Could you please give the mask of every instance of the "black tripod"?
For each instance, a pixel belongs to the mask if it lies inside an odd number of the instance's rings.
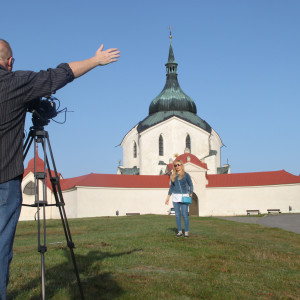
[[[44,126],[32,126],[24,145],[24,152],[23,159],[25,160],[27,154],[33,141],[34,141],[34,149],[36,149],[37,143],[43,144],[42,145],[44,156],[44,167],[43,171],[37,171],[36,150],[34,156],[35,202],[33,205],[23,204],[25,206],[37,207],[38,237],[38,251],[41,255],[41,266],[42,288],[42,300],[46,299],[45,294],[45,266],[44,255],[47,250],[46,241],[46,227],[45,208],[48,206],[56,206],[58,207],[67,243],[70,250],[78,285],[80,291],[81,299],[84,299],[84,297],[77,266],[73,249],[75,246],[72,239],[64,206],[65,204],[63,197],[58,175],[50,143],[48,132],[44,130]],[[47,169],[55,200],[56,204],[48,204],[47,199]],[[50,155],[53,168],[53,172],[52,173],[47,155],[46,147],[47,145]],[[40,216],[40,208],[42,211],[42,222]],[[44,228],[41,229],[41,221]],[[40,189],[42,190],[40,194]]]

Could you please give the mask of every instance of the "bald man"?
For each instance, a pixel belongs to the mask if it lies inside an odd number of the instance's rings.
[[[114,48],[103,50],[103,45],[97,50],[94,56],[86,60],[68,63],[62,63],[58,67],[39,72],[27,71],[12,71],[14,62],[12,49],[7,41],[0,39],[0,300],[6,300],[6,289],[9,278],[9,266],[13,255],[12,250],[15,232],[21,209],[22,200],[21,183],[24,170],[23,163],[23,135],[27,108],[31,101],[37,98],[49,95],[53,93],[75,79],[83,75],[97,66],[102,66],[117,61],[120,55],[118,49]]]

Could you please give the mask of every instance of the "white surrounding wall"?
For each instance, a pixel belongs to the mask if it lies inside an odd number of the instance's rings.
[[[68,218],[78,218],[80,214],[80,212],[78,206],[78,197],[77,188],[73,188],[75,189],[68,190],[63,192],[63,196],[65,204],[65,208],[66,214]]]
[[[247,210],[260,210],[261,213],[267,213],[267,209],[280,209],[282,213],[288,213],[290,205],[292,208],[292,212],[300,212],[300,184],[288,184],[284,185],[257,186],[245,187],[234,187],[212,188],[206,188],[206,195],[205,199],[199,199],[199,216],[224,216],[245,215]]]
[[[119,215],[123,217],[127,213],[154,214],[167,214],[169,208],[165,204],[165,200],[167,196],[168,190],[162,188],[158,189],[134,188],[101,188],[79,187],[77,189],[77,198],[75,199],[71,193],[64,192],[64,197],[66,204],[66,212],[70,218],[92,217],[109,216],[116,216],[116,211],[119,211]],[[77,206],[77,210],[73,209]]]
[[[206,170],[189,162],[185,164],[185,171],[191,175],[194,186],[194,191],[198,198],[199,216],[223,216],[246,215],[246,210],[253,209],[258,209],[262,213],[267,213],[267,209],[279,209],[284,213],[288,212],[291,205],[293,213],[300,213],[300,184],[293,184],[262,186],[240,187],[206,187],[207,183]],[[123,217],[126,213],[157,214],[167,215],[169,207],[172,207],[172,200],[167,207],[165,201],[168,192],[168,188],[119,188],[97,187],[77,187],[71,190],[63,191],[64,202],[66,203],[65,208],[68,218],[96,217],[105,216],[116,216],[116,211],[119,211],[119,215]],[[20,220],[33,220],[37,209],[35,208],[23,207]],[[46,219],[52,218],[56,219],[60,218],[59,211],[56,206],[46,207]],[[24,203],[34,203],[34,196],[30,196],[24,195]],[[24,178],[22,188],[31,180],[33,180],[33,175],[29,175]],[[48,204],[55,202],[50,189],[48,189]]]

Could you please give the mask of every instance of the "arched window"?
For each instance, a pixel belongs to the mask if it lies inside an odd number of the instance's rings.
[[[35,195],[35,185],[33,181],[30,181],[24,188],[23,193],[27,195]]]
[[[162,135],[160,135],[159,138],[159,156],[163,156],[164,154],[163,139]]]
[[[191,140],[189,134],[188,134],[186,138],[186,148],[188,148],[191,154]]]
[[[135,141],[134,140],[133,149],[133,157],[136,158],[137,156],[137,146]]]

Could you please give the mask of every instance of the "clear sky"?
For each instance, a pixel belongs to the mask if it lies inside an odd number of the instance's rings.
[[[101,1],[53,0],[49,1],[33,0],[12,0],[1,3],[1,37],[10,42],[14,52],[16,70],[39,70],[56,66],[60,63],[90,58],[101,44],[106,48],[117,47],[121,52],[120,60],[116,63],[95,69],[57,92],[55,96],[61,100],[61,105],[74,112],[68,114],[65,125],[58,125],[52,121],[46,128],[49,133],[57,168],[65,178],[92,173],[116,173],[118,162],[122,157],[122,149],[119,145],[126,133],[147,116],[150,103],[161,91],[165,83],[166,74],[164,65],[167,61],[169,46],[169,26],[172,26],[174,56],[178,64],[178,77],[181,89],[195,101],[199,116],[208,122],[220,136],[225,145],[222,149],[222,163],[229,161],[233,173],[242,172],[271,171],[284,169],[296,175],[300,174],[300,84],[300,1],[296,0],[185,0],[155,0],[149,1],[129,0]],[[27,132],[31,124],[30,117],[26,123]],[[33,149],[28,155],[32,157]]]

